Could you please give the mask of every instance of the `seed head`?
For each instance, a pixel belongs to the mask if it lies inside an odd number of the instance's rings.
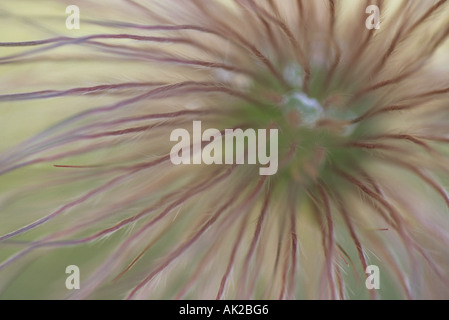
[[[445,187],[449,174],[448,78],[447,62],[449,27],[448,1],[316,1],[272,0],[110,1],[77,0],[81,18],[79,30],[67,30],[65,8],[71,1],[48,1],[49,7],[33,9],[34,1],[27,1],[27,8],[15,3],[1,5],[4,12],[0,28],[12,30],[0,44],[0,107],[2,111],[0,159],[0,297],[175,299],[270,299],[449,298],[448,212],[449,200]],[[229,149],[213,146],[227,139],[226,129],[277,131],[276,139],[269,135],[255,147],[249,138]],[[187,162],[174,164],[171,133],[178,128],[190,134]],[[260,175],[263,142],[276,148],[277,170],[271,175]],[[66,265],[78,265],[83,279],[79,290],[69,292],[64,285]],[[365,282],[372,264],[380,269],[380,290],[369,290]],[[208,140],[195,139],[194,125],[200,121],[202,130],[216,129]],[[368,7],[379,9],[381,20],[368,29],[370,18]],[[206,153],[214,154],[215,163],[189,161]],[[239,147],[245,148],[240,157],[257,160],[256,165],[238,159]],[[230,150],[238,157],[225,162]]]

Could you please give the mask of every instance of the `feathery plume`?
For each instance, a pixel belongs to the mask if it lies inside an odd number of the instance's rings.
[[[449,177],[448,68],[449,4],[445,1],[334,1],[271,0],[107,1],[79,0],[80,30],[66,28],[68,1],[45,1],[46,6],[30,1],[2,3],[0,29],[9,31],[0,40],[0,136],[0,296],[7,298],[30,297],[89,299],[94,298],[157,299],[272,299],[449,298],[449,220],[449,199],[445,187]],[[278,138],[268,137],[255,148],[249,136],[243,153],[216,144],[229,139],[226,129],[278,130]],[[174,165],[171,133],[178,128],[194,136],[182,150],[190,154]],[[278,168],[266,176],[260,174],[269,152],[259,153],[264,142],[278,148]],[[81,275],[80,290],[69,291],[65,286],[67,265],[78,265]],[[380,290],[368,290],[365,281],[372,264],[380,269]],[[380,25],[367,29],[369,6],[380,9]],[[202,130],[215,129],[209,140],[195,139],[194,125],[200,121]],[[223,158],[230,151],[236,151],[236,164]],[[216,162],[205,164],[206,149]],[[257,159],[257,165],[238,160]],[[200,162],[189,165],[190,156]]]

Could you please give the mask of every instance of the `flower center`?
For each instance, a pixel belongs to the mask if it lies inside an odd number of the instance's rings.
[[[284,100],[283,107],[288,111],[286,112],[296,111],[299,113],[300,123],[303,126],[309,127],[311,128],[315,126],[317,121],[322,117],[324,111],[321,105],[316,99],[308,97],[306,94],[299,92],[295,92],[284,96]]]

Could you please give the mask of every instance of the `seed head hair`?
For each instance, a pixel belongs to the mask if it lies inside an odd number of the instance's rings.
[[[449,298],[449,197],[445,187],[449,177],[449,71],[448,67],[449,7],[448,1],[250,0],[153,0],[75,1],[80,11],[80,30],[66,28],[66,8],[72,1],[38,1],[0,3],[2,30],[9,30],[0,40],[0,298],[139,299],[272,299]],[[216,129],[220,133],[211,141],[191,142],[186,149],[203,150],[225,136],[225,129],[278,130],[278,172],[260,176],[258,166],[247,164],[173,164],[170,133],[179,128],[192,132],[193,122],[201,121],[202,129]],[[80,289],[71,291],[65,287],[67,265],[77,265],[81,273]],[[380,269],[380,290],[368,289],[369,265]],[[380,10],[379,28],[368,28],[369,5]],[[255,150],[245,146],[246,158]]]

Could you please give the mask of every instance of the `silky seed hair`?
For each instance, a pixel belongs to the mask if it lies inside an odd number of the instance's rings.
[[[69,30],[66,25],[68,1],[45,0],[1,3],[0,29],[5,30],[0,41],[0,298],[144,299],[280,299],[449,298],[448,212],[449,200],[445,187],[449,179],[448,66],[449,7],[447,1],[251,0],[163,0],[75,1],[80,10],[80,30]],[[275,176],[261,176],[255,165],[174,165],[170,160],[172,131],[181,127],[191,132],[193,120],[206,128],[278,129],[279,167]],[[65,285],[68,265],[78,265],[81,276],[80,290],[68,290]],[[368,266],[379,267],[380,290],[369,290],[366,283]],[[366,7],[373,5],[380,9],[380,28],[368,29]]]

